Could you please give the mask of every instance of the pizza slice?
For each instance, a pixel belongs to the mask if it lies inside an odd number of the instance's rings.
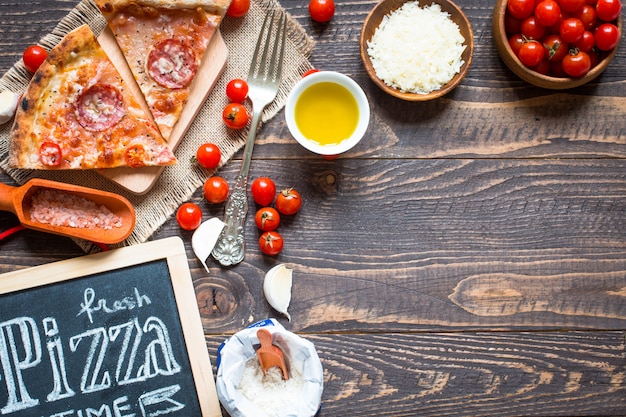
[[[9,157],[10,165],[17,168],[38,169],[84,169],[120,167],[164,166],[174,164],[176,159],[150,117],[142,108],[88,26],[84,25],[67,34],[59,44],[51,50],[47,58],[34,75],[19,103],[12,130]]]
[[[212,37],[222,20],[231,0],[96,0],[97,5],[105,18],[142,92],[163,137],[169,140],[172,131],[187,101],[192,83],[196,75],[202,59]]]

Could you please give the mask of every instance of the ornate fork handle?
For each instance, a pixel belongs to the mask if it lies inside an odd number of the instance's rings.
[[[247,173],[243,174],[240,173],[236,178],[234,187],[230,197],[227,202],[225,209],[225,226],[215,247],[212,254],[214,258],[224,266],[235,265],[243,260],[245,252],[245,247],[244,226],[248,209],[246,189],[247,189]]]

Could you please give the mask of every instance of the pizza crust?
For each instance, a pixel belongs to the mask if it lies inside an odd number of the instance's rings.
[[[80,56],[75,52],[80,50],[82,54],[91,54],[94,50],[93,35],[89,27],[85,25],[73,31],[77,36],[65,36],[61,42],[50,51],[46,60],[41,64],[19,102],[11,134],[11,140],[9,158],[9,165],[15,167],[21,167],[44,168],[39,161],[35,161],[34,156],[38,155],[37,140],[36,135],[32,130],[41,114],[36,108],[40,99],[47,95],[53,79],[59,79],[63,68],[71,65]]]
[[[150,7],[158,9],[192,9],[201,8],[208,12],[216,14],[223,17],[232,0],[95,0],[98,7],[106,17],[116,13],[118,11],[133,7]]]

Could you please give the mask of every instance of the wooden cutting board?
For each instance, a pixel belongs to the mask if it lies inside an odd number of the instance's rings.
[[[198,73],[192,84],[188,101],[177,124],[175,125],[168,143],[170,149],[175,150],[178,145],[183,138],[194,119],[226,67],[228,51],[220,32],[217,30],[212,38],[199,68]],[[165,167],[146,167],[137,169],[127,168],[116,168],[97,171],[102,175],[131,192],[139,195],[147,193],[153,186]],[[148,115],[151,114],[139,88],[111,31],[107,27],[98,38],[99,42],[119,71],[124,79],[131,80],[128,84]]]

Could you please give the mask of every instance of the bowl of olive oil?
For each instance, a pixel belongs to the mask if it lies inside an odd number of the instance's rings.
[[[285,116],[288,128],[294,139],[306,149],[317,154],[328,156],[341,154],[353,148],[363,137],[369,124],[370,112],[369,103],[365,94],[359,85],[351,78],[341,73],[332,71],[320,71],[311,74],[300,80],[293,88],[288,97],[285,108]]]

